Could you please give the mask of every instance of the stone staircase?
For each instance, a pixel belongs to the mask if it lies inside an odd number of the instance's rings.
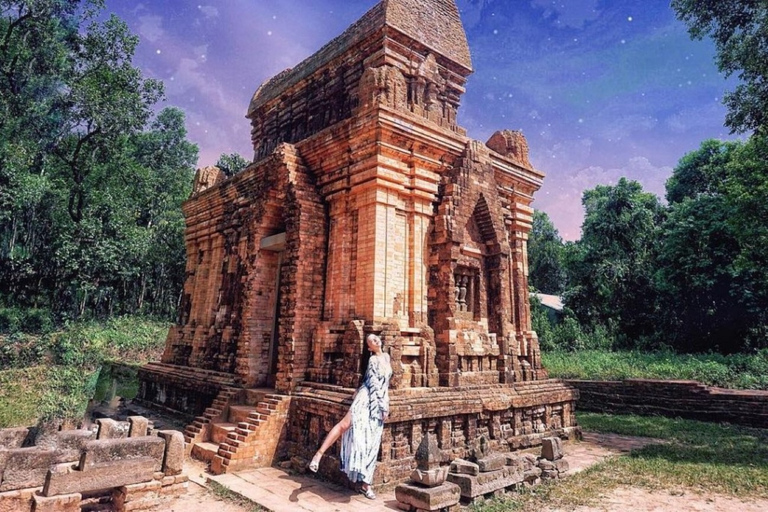
[[[188,450],[193,458],[209,463],[211,472],[215,474],[221,474],[238,469],[270,466],[275,460],[280,442],[285,438],[285,429],[290,403],[290,396],[276,394],[273,389],[249,389],[223,388],[208,409],[191,424],[187,426],[184,433]]]

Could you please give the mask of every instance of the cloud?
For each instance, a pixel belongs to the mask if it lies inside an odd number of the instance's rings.
[[[707,106],[685,109],[678,112],[668,117],[665,121],[668,128],[674,133],[684,133],[692,129],[705,128],[721,125],[725,109],[721,103],[713,100]]]
[[[599,0],[569,0],[568,2],[556,3],[551,0],[531,0],[531,6],[544,9],[543,17],[548,18],[553,17],[557,21],[556,25],[561,28],[569,27],[580,29],[588,22],[597,19],[601,13],[597,8],[599,3]]]
[[[655,166],[646,156],[631,157],[622,167],[607,168],[600,166],[591,166],[553,171],[547,177],[542,188],[535,196],[534,208],[544,211],[548,214],[564,239],[575,240],[579,238],[584,217],[584,212],[580,201],[584,191],[600,185],[615,185],[621,177],[640,182],[646,192],[651,192],[663,199],[665,191],[664,184],[674,170],[670,166]]]
[[[138,33],[144,38],[151,42],[155,42],[165,35],[165,31],[163,28],[163,22],[162,17],[153,15],[145,15],[138,18],[139,22]]]
[[[219,11],[216,7],[208,5],[198,5],[198,9],[202,12],[205,17],[209,19],[211,18],[215,18],[219,16]]]

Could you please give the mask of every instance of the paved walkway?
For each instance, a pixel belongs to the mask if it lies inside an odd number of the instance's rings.
[[[263,468],[216,476],[207,475],[211,479],[273,512],[389,512],[398,510],[393,490],[380,493],[375,501],[371,501],[347,488],[334,485],[309,476],[292,474],[277,468]],[[610,456],[630,451],[659,441],[654,439],[584,433],[584,441],[566,443],[564,450],[572,472],[577,472],[601,461]]]
[[[390,512],[398,509],[393,490],[379,493],[376,500],[370,500],[350,489],[334,485],[309,476],[294,475],[277,468],[262,468],[229,474],[207,477],[273,512],[344,512],[348,511],[361,512]]]

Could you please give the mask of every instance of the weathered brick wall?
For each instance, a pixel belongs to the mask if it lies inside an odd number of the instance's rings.
[[[656,415],[685,418],[713,422],[725,422],[764,428],[768,428],[768,391],[732,390],[707,386],[695,381],[674,381],[630,379],[622,381],[601,381],[567,380],[566,382],[579,390],[580,396],[578,407],[582,410],[622,414]]]
[[[577,434],[573,404],[579,393],[558,381],[521,383],[514,389],[502,385],[390,391],[391,415],[385,424],[374,482],[377,485],[396,483],[405,480],[416,466],[414,455],[424,435],[428,432],[436,433],[443,463],[457,458],[467,457],[481,436],[487,437],[493,450],[506,451],[538,446],[544,437],[558,436],[568,438]],[[298,388],[292,399],[288,427],[290,455],[310,459],[334,424],[346,414],[352,399],[352,391],[334,386],[313,385]],[[337,482],[345,478],[338,468],[338,443],[325,455],[320,472]]]

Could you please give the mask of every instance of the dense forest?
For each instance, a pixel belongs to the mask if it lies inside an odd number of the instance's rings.
[[[667,347],[686,352],[716,351],[726,353],[768,348],[768,163],[768,139],[757,134],[744,143],[706,140],[699,149],[683,157],[667,183],[666,205],[654,195],[643,191],[639,183],[623,179],[613,186],[598,186],[583,193],[586,215],[580,240],[565,244],[545,213],[536,211],[529,246],[530,285],[537,291],[564,296],[566,315],[554,329],[539,314],[536,327],[545,344],[573,349],[586,348],[658,349]]]
[[[745,142],[704,141],[698,149],[683,156],[666,184],[666,205],[653,195],[643,191],[639,183],[622,179],[614,186],[599,186],[585,192],[582,199],[586,214],[580,241],[564,244],[544,212],[537,212],[529,246],[530,283],[536,291],[564,296],[566,307],[564,319],[553,328],[540,313],[534,322],[544,344],[564,348],[669,348],[686,352],[715,351],[725,353],[768,349],[768,117],[768,19],[763,5],[749,1],[721,2],[673,0],[671,5],[694,39],[711,38],[716,46],[718,68],[727,76],[735,75],[741,83],[723,99],[728,111],[725,123],[733,132],[749,135]]]
[[[0,0],[0,332],[11,332],[15,326],[132,314],[173,318],[184,276],[183,219],[180,206],[189,195],[198,148],[187,140],[183,111],[157,107],[163,96],[163,83],[143,77],[132,61],[138,39],[119,18],[102,16],[102,0]],[[737,73],[744,83],[725,99],[730,113],[725,123],[734,131],[750,135],[744,142],[704,141],[700,148],[682,157],[667,184],[666,201],[644,191],[637,182],[624,180],[583,192],[586,215],[580,241],[565,244],[544,212],[536,212],[529,248],[530,284],[536,291],[564,296],[567,312],[557,325],[551,325],[539,314],[535,320],[543,344],[563,348],[673,348],[680,351],[751,351],[768,347],[768,141],[764,116],[768,109],[765,20],[747,1],[736,19],[715,3],[673,1],[673,6],[694,37],[713,37],[718,50],[718,63],[725,74]],[[223,155],[218,164],[231,176],[248,163],[238,155]]]
[[[175,311],[184,276],[185,258],[181,204],[190,194],[198,148],[187,140],[184,113],[176,108],[157,109],[163,97],[163,83],[145,78],[131,62],[139,39],[130,33],[125,23],[114,16],[102,21],[103,0],[43,0],[32,2],[4,0],[0,2],[0,240],[0,305],[35,312],[0,314],[0,324],[49,321],[85,318],[103,318],[126,313],[168,317]],[[238,155],[222,155],[221,166],[230,175],[248,163]]]

